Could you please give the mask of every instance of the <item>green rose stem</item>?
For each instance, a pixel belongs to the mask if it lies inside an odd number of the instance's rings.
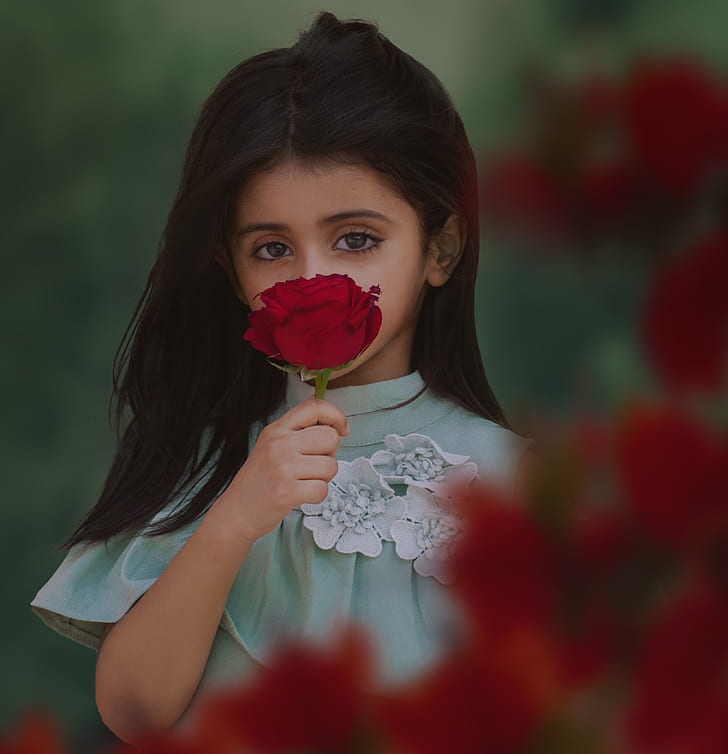
[[[323,399],[325,394],[327,383],[332,369],[326,368],[327,369],[322,369],[320,373],[315,376],[315,397],[318,399]]]
[[[284,372],[298,374],[303,381],[315,376],[315,397],[318,399],[324,399],[325,394],[329,377],[332,371],[338,371],[346,368],[352,364],[356,357],[336,367],[322,368],[319,370],[308,370],[303,366],[289,363],[285,364],[277,364],[270,355],[265,358],[271,365]]]

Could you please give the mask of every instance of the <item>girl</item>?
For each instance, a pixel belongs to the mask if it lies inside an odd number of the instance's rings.
[[[204,104],[187,149],[182,178],[146,288],[134,313],[131,348],[113,370],[118,448],[98,501],[63,546],[68,555],[31,603],[33,611],[54,630],[97,650],[95,702],[107,727],[130,743],[145,730],[178,726],[205,687],[250,677],[283,637],[326,640],[342,619],[356,621],[368,631],[376,650],[378,678],[387,683],[419,674],[442,651],[459,620],[447,597],[447,575],[440,556],[455,525],[436,495],[443,478],[480,475],[511,485],[527,440],[512,432],[487,382],[476,339],[474,301],[479,239],[476,164],[460,118],[443,86],[429,70],[388,41],[374,24],[321,12],[293,46],[257,54],[230,70]],[[257,293],[279,281],[336,272],[349,275],[364,289],[379,284],[383,321],[375,341],[346,368],[332,373],[324,400],[315,399],[313,381],[274,368],[243,337],[251,310],[262,305]],[[121,415],[126,407],[131,415],[120,440]]]

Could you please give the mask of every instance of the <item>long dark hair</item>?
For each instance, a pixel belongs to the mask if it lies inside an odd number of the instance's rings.
[[[423,241],[441,229],[451,212],[464,216],[467,232],[462,257],[446,285],[428,288],[416,329],[411,364],[434,392],[506,428],[510,428],[487,380],[476,340],[474,294],[479,253],[477,166],[461,120],[444,86],[429,70],[383,36],[375,23],[359,19],[344,21],[323,10],[293,46],[259,53],[231,69],[203,104],[186,150],[181,180],[147,282],[114,360],[110,420],[114,398],[117,450],[98,501],[59,550],[83,541],[104,541],[117,533],[143,531],[147,535],[173,531],[197,519],[248,457],[250,427],[269,416],[285,397],[286,374],[274,368],[243,337],[250,309],[235,295],[230,277],[232,206],[247,179],[288,159],[361,163],[377,169],[417,212]],[[147,527],[152,518],[195,482],[195,494],[173,514]],[[125,410],[130,412],[122,438],[119,433]],[[203,485],[198,481],[202,469],[211,469]]]

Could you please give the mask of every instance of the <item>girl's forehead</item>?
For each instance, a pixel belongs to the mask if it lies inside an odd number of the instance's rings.
[[[250,176],[238,194],[236,205],[237,215],[245,215],[270,208],[292,205],[315,207],[324,205],[328,207],[362,203],[384,205],[393,208],[395,204],[405,204],[382,173],[365,164],[344,164],[327,161],[313,163],[289,160],[281,164]]]
[[[364,182],[368,184],[387,186],[387,182],[378,171],[365,164],[336,163],[331,161],[311,162],[303,162],[292,159],[252,175],[246,183],[247,192],[252,193],[263,188],[284,183],[291,185],[296,184],[317,184],[322,186]]]

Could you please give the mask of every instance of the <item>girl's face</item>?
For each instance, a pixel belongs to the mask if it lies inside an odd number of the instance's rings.
[[[377,302],[382,312],[382,325],[376,338],[354,362],[344,369],[332,372],[329,379],[331,387],[367,384],[410,374],[410,354],[418,313],[428,284],[441,285],[444,281],[433,254],[423,255],[416,213],[412,206],[397,195],[377,172],[367,166],[334,166],[327,164],[311,169],[291,160],[276,170],[252,177],[236,203],[233,245],[233,262],[239,298],[255,311],[265,305],[256,294],[280,281],[336,273],[349,275],[364,291],[377,284],[382,290]]]

